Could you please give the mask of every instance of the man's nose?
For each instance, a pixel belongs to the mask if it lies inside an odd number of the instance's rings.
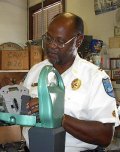
[[[50,45],[52,48],[56,48],[58,45],[55,39],[53,39],[50,44]]]

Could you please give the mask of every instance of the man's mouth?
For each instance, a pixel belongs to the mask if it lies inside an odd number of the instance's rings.
[[[53,52],[47,52],[48,57],[51,57],[49,58],[53,57],[53,58],[57,56],[57,54]]]
[[[53,64],[56,64],[54,63],[58,62],[58,57],[57,53],[49,52],[47,52],[47,56],[49,61]]]

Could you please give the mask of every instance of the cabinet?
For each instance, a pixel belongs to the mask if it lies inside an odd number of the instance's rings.
[[[27,53],[25,57],[25,55],[23,51],[23,48],[18,45],[14,43],[8,42],[9,43],[5,43],[1,45],[0,46],[0,66],[2,66],[2,68],[0,69],[10,69],[10,70],[0,70],[0,88],[7,85],[12,84],[18,84],[23,81],[25,77],[28,72],[28,70],[12,70],[11,71],[11,66],[14,66],[16,68],[23,69],[23,66],[20,67],[21,64],[18,64],[22,62],[23,64],[23,58],[25,62],[26,61],[24,65],[27,66],[29,62],[28,53]],[[19,126],[14,125],[10,126],[0,126],[0,144],[10,143],[13,142],[17,142],[23,140],[21,132],[21,127]],[[14,50],[15,53],[12,54],[12,51],[9,50]],[[18,58],[19,56],[19,61],[21,62],[18,62]],[[8,67],[7,65],[9,65],[9,67]],[[21,53],[22,51],[23,53]],[[7,66],[7,68],[5,67]]]

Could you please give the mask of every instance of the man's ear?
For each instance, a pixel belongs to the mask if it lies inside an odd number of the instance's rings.
[[[83,34],[79,34],[77,35],[76,46],[77,48],[81,46],[82,42],[83,42],[84,36]]]

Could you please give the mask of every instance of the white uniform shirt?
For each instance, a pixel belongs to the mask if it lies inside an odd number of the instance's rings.
[[[109,79],[108,75],[103,71],[99,70],[98,67],[91,63],[85,60],[80,58],[78,54],[72,66],[66,71],[61,75],[65,86],[65,114],[69,115],[78,119],[83,120],[99,121],[105,123],[116,123],[117,126],[119,122],[116,106],[116,102],[114,97],[112,97],[113,93],[110,86],[106,85],[110,87],[105,91],[106,87],[104,87],[106,83],[105,82],[103,86],[103,82]],[[48,65],[50,64],[48,60],[47,60],[35,65],[29,72],[24,82],[24,86],[28,88],[30,91],[30,95],[33,97],[37,97],[37,87],[32,87],[32,84],[37,83],[40,71],[43,67],[43,66]],[[66,137],[65,152],[78,152],[89,149],[95,149],[96,145],[89,144],[79,140],[75,138],[71,135],[68,133],[66,133]],[[72,82],[75,80],[76,84]],[[116,116],[115,118],[115,114],[116,112]]]

